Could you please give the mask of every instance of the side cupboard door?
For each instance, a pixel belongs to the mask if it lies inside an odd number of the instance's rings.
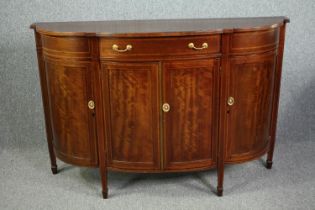
[[[105,114],[107,133],[108,161],[109,167],[128,170],[154,170],[160,168],[159,127],[159,110],[158,103],[159,99],[158,72],[159,67],[158,63],[112,62],[107,61],[102,64],[101,73],[101,82],[104,95],[103,102],[106,111]]]
[[[51,119],[53,138],[53,142],[56,154],[60,159],[68,163],[85,166],[97,166],[98,162],[94,109],[88,109],[88,101],[94,99],[94,96],[92,86],[94,79],[94,71],[92,67],[89,63],[80,64],[74,64],[66,62],[46,60],[45,63],[47,86]]]
[[[216,155],[218,115],[218,80],[219,60],[212,58],[203,59],[174,61],[170,61],[164,62],[162,66],[163,96],[163,102],[162,100],[164,139],[163,137],[164,167],[167,170],[179,170],[203,168],[208,168],[213,166],[216,161]]]
[[[225,162],[239,162],[260,156],[265,152],[268,147],[269,139],[270,119],[271,119],[273,83],[275,73],[276,55],[274,51],[262,54],[241,56],[235,56],[231,58],[229,67],[227,71],[228,75],[228,93],[225,106],[227,106],[226,143]]]

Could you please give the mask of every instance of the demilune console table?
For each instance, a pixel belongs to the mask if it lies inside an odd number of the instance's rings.
[[[102,182],[103,197],[107,199],[107,170],[150,173],[199,171],[216,168],[218,177],[217,195],[222,196],[223,190],[224,164],[240,163],[259,158],[267,153],[266,167],[271,169],[275,142],[280,83],[286,24],[290,20],[285,17],[258,17],[253,18],[203,19],[161,20],[132,20],[114,21],[33,23],[30,27],[35,30],[35,35],[48,145],[53,175],[57,173],[56,157],[65,162],[74,165],[99,168]]]

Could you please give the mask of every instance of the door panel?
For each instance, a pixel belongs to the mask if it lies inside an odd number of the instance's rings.
[[[216,99],[218,92],[217,86],[218,82],[217,74],[218,74],[219,61],[215,59],[202,59],[198,60],[172,61],[163,63],[163,103],[168,103],[171,111],[163,113],[164,137],[164,168],[170,170],[209,167],[215,162],[217,127],[217,114],[215,110],[217,109]]]
[[[103,92],[107,92],[109,100],[107,112],[110,116],[110,120],[107,124],[109,131],[108,145],[109,149],[109,165],[112,167],[126,169],[160,169],[159,146],[159,110],[157,105],[159,96],[158,75],[158,63],[114,63],[108,62],[103,64],[102,69],[102,80]]]
[[[79,66],[73,66],[65,64],[47,61],[45,62],[46,68],[47,84],[51,114],[53,137],[53,142],[57,156],[62,160],[69,163],[87,166],[96,166],[98,162],[95,124],[95,120],[93,110],[89,110],[87,104],[89,100],[93,99],[93,95],[91,86],[94,75],[88,64],[83,64]]]
[[[264,153],[268,146],[269,140],[269,133],[271,112],[274,71],[276,59],[275,53],[266,53],[268,54],[232,57],[229,69],[230,80],[229,83],[229,96],[234,97],[235,101],[233,105],[228,107],[227,120],[227,140],[226,161],[240,161],[258,157]]]

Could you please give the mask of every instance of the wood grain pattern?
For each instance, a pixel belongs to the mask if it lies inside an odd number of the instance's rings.
[[[158,102],[158,64],[154,63],[103,63],[102,67],[103,75],[103,84],[108,82],[108,90],[103,91],[109,91],[110,113],[110,136],[108,144],[110,149],[109,160],[110,166],[115,166],[119,168],[127,168],[156,169],[160,168],[159,155],[159,111],[157,106]]]
[[[231,38],[231,53],[235,54],[244,53],[260,52],[264,52],[277,47],[279,38],[279,28],[275,28],[271,29],[262,31],[234,33]]]
[[[260,55],[242,56],[231,58],[229,89],[229,95],[234,97],[235,101],[234,105],[230,106],[228,110],[228,120],[227,124],[228,128],[227,135],[226,162],[232,161],[236,162],[253,158],[257,158],[257,155],[261,155],[265,153],[270,139],[269,134],[271,111],[275,63],[275,51],[269,53]]]
[[[82,53],[89,53],[90,51],[89,44],[89,40],[88,38],[80,37],[59,37],[49,36],[43,35],[42,40],[42,44],[43,42],[44,49],[55,51],[63,52]]]
[[[54,144],[57,156],[64,161],[70,163],[87,166],[94,166],[98,165],[95,125],[95,120],[87,106],[87,101],[93,98],[93,94],[91,90],[92,72],[88,66],[68,66],[65,64],[56,63],[45,61],[46,67],[47,82],[49,97]]]
[[[220,52],[220,35],[213,35],[209,36],[203,36],[181,37],[179,40],[178,37],[152,38],[145,38],[147,39],[139,38],[128,38],[114,39],[102,38],[100,43],[101,47],[101,58],[108,59],[115,59],[119,60],[124,59],[143,59],[150,58],[148,59],[156,58],[160,60],[164,58],[178,56],[193,56],[214,54]],[[132,49],[129,51],[123,53],[112,50],[112,46],[116,43],[120,49],[125,49],[127,45],[132,45]],[[190,43],[194,43],[196,47],[201,47],[203,43],[208,43],[208,48],[200,50],[189,49],[188,45]]]
[[[35,37],[37,55],[40,81],[42,97],[43,107],[44,108],[45,120],[46,136],[48,145],[49,157],[50,155],[51,169],[53,174],[57,174],[57,170],[56,157],[53,145],[53,137],[51,123],[49,104],[49,99],[47,87],[47,81],[45,67],[45,63],[43,58],[42,41],[42,37],[38,32],[34,31]]]
[[[217,195],[222,197],[223,193],[224,169],[224,163],[226,146],[227,126],[227,116],[226,118],[227,111],[226,100],[228,96],[228,90],[229,72],[230,48],[231,34],[222,34],[222,53],[220,67],[220,74],[218,79],[219,81],[219,96],[217,100],[219,101],[218,116],[219,114],[218,133],[217,159],[217,165],[216,163],[217,171]]]
[[[280,29],[280,34],[279,47],[275,72],[275,79],[274,84],[275,82],[273,93],[272,115],[271,121],[270,134],[271,139],[267,157],[266,166],[269,169],[271,169],[273,162],[273,155],[275,146],[276,136],[277,123],[278,111],[279,104],[280,88],[281,84],[282,66],[283,60],[284,46],[285,38],[286,24],[284,24]]]
[[[280,16],[278,17],[257,17],[235,18],[190,19],[178,19],[144,20],[125,20],[103,21],[92,21],[70,22],[33,23],[30,27],[43,34],[54,36],[86,36],[109,37],[151,37],[174,36],[206,35],[217,33],[227,33],[264,30],[279,27],[290,20],[286,17]]]
[[[193,168],[209,166],[215,163],[216,147],[216,141],[217,118],[215,112],[217,107],[215,98],[217,94],[217,83],[218,61],[214,59],[206,59],[202,60],[176,61],[163,63],[163,103],[166,102],[170,104],[171,110],[163,115],[164,118],[163,123],[165,132],[164,136],[165,168],[168,169]]]
[[[138,172],[178,172],[203,170],[216,167],[218,180],[217,193],[220,197],[223,193],[224,164],[245,162],[260,157],[268,152],[266,168],[271,168],[275,143],[277,114],[278,110],[285,29],[288,18],[282,17],[262,17],[257,18],[158,20],[107,21],[58,23],[36,23],[31,26],[35,32],[39,70],[46,124],[47,139],[53,174],[57,172],[56,157],[68,163],[81,166],[100,167],[103,199],[108,197],[107,180],[107,170]],[[128,44],[134,45],[131,51],[120,53],[112,51],[113,43],[123,48]],[[206,41],[209,47],[201,50],[194,50],[187,47],[191,41],[198,48]],[[162,112],[162,103],[169,103],[171,108],[169,112]],[[230,95],[236,99],[234,105],[228,106],[227,99]],[[89,100],[95,101],[95,109],[88,109],[87,104]]]

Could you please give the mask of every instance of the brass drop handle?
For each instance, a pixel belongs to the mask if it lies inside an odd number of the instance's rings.
[[[162,106],[163,113],[164,112],[169,112],[170,110],[170,105],[168,103],[164,103]]]
[[[132,45],[128,44],[128,46],[127,44],[125,49],[119,49],[119,46],[117,44],[113,44],[115,45],[112,45],[112,49],[117,52],[123,52],[130,51],[132,49]]]
[[[194,43],[189,43],[188,46],[190,49],[199,50],[205,49],[208,48],[208,43],[204,43],[203,42],[202,47],[195,47]]]
[[[227,103],[230,107],[231,106],[233,105],[235,101],[233,97],[229,96],[231,97],[228,97]]]
[[[91,101],[88,101],[88,108],[92,110],[95,108],[95,102],[93,100],[89,100]]]

